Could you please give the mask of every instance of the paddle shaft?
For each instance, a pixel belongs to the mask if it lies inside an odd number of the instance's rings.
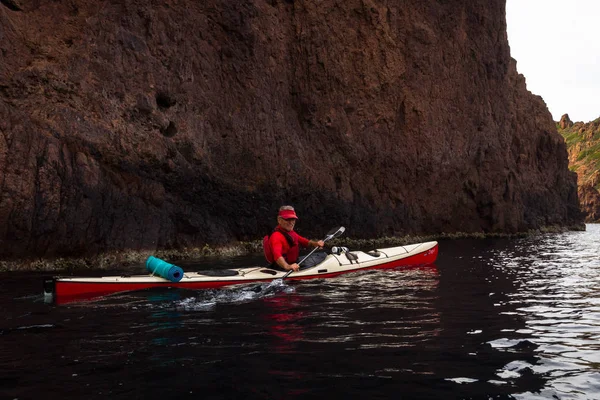
[[[344,232],[345,228],[343,227],[339,227],[335,233],[329,234],[323,239],[324,242]],[[297,264],[299,265],[303,262],[319,248],[318,246],[317,246]],[[290,270],[280,279],[284,279],[291,274],[295,270]]]
[[[298,261],[298,265],[302,264],[302,262],[303,262],[319,248],[318,246],[314,248],[312,248],[314,249],[299,262]],[[281,278],[282,280],[284,279],[293,272],[294,272],[294,270],[290,270]]]

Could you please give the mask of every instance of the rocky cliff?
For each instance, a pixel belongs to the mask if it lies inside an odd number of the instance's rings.
[[[570,169],[576,172],[578,176],[578,192],[582,210],[586,213],[586,222],[600,222],[600,118],[587,123],[581,122],[573,123],[569,118],[568,114],[564,114],[561,119],[557,124],[558,131],[564,138],[566,142],[569,156],[569,161]]]
[[[313,237],[340,223],[355,237],[450,232],[519,232],[551,225],[568,226],[581,224],[574,173],[569,172],[566,147],[542,99],[531,94],[510,55],[505,23],[505,0],[361,0],[308,2],[288,0],[58,1],[1,0],[0,11],[0,254],[1,258],[75,256],[125,249],[175,248],[256,239],[272,229],[279,204],[295,204],[301,219],[296,229]]]

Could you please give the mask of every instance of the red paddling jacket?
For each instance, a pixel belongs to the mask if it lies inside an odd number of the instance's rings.
[[[290,264],[294,263],[298,260],[299,254],[300,246],[308,247],[309,243],[309,240],[299,235],[294,231],[289,232],[283,229],[278,226],[270,236],[264,236],[263,243],[264,253],[266,258],[269,263],[274,263],[278,258],[283,256],[287,263]]]

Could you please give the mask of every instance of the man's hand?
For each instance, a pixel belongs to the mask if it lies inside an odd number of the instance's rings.
[[[292,263],[294,264],[289,264],[287,269],[287,270],[291,270],[298,271],[300,267],[299,266],[297,263]]]

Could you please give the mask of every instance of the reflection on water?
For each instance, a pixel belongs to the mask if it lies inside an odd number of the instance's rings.
[[[518,289],[508,297],[508,303],[516,306],[514,314],[524,320],[525,326],[515,332],[536,348],[537,362],[532,365],[523,363],[507,365],[501,373],[517,375],[525,370],[547,379],[547,383],[539,393],[523,393],[516,398],[600,398],[600,230],[598,225],[588,225],[588,232],[581,232],[540,237],[533,247],[528,240],[520,240],[514,248],[497,251],[495,268],[513,279]],[[512,348],[505,345],[515,341],[505,340],[491,343],[500,349]]]
[[[268,329],[267,333],[272,339],[272,343],[273,351],[280,353],[293,353],[298,342],[305,339],[302,321],[308,317],[308,312],[302,310],[301,304],[302,298],[295,294],[284,296],[278,296],[265,299],[265,304],[267,308],[267,313],[262,317],[265,321],[265,325]]]
[[[314,341],[326,343],[343,343],[345,347],[358,349],[415,346],[422,340],[427,340],[436,335],[439,328],[439,314],[435,309],[436,291],[439,278],[435,265],[423,268],[416,268],[399,273],[392,271],[369,271],[316,284],[325,295],[325,299],[314,296],[310,299],[317,303],[318,312],[314,316],[322,319],[320,324],[312,324],[311,331]]]
[[[431,399],[449,398],[586,399],[600,398],[600,226],[588,224],[588,231],[546,235],[518,240],[495,239],[442,241],[437,265],[409,270],[365,271],[324,280],[287,281],[231,287],[218,290],[151,290],[120,294],[92,302],[60,306],[44,304],[41,294],[41,277],[32,272],[6,275],[0,279],[0,302],[4,317],[0,322],[0,398],[103,398],[119,399],[212,398],[396,398]],[[224,269],[250,263],[247,258],[222,261]],[[187,263],[187,268],[210,269],[215,265]]]

